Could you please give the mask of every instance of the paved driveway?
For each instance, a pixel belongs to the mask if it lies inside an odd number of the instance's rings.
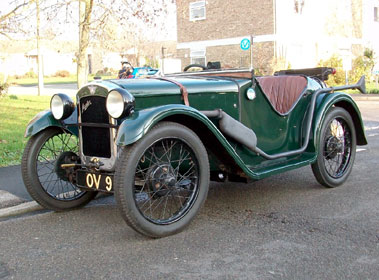
[[[12,219],[0,222],[0,278],[13,279],[127,279],[378,279],[379,271],[379,116],[379,102],[360,102],[366,126],[369,145],[359,148],[350,179],[341,187],[330,189],[323,188],[315,180],[309,167],[303,168],[272,177],[250,184],[224,183],[212,183],[205,206],[195,220],[184,232],[163,239],[148,239],[137,234],[125,224],[111,198],[103,203],[77,210],[63,213],[51,212]]]

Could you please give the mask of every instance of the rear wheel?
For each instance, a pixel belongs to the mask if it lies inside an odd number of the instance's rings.
[[[25,148],[21,164],[23,180],[27,190],[33,199],[45,208],[57,211],[67,210],[80,207],[88,203],[96,196],[97,192],[91,192],[83,191],[70,181],[69,175],[66,170],[61,168],[61,164],[77,162],[78,156],[78,142],[77,137],[58,128],[48,128],[30,138]]]
[[[152,237],[161,237],[177,233],[186,227],[198,212],[205,200],[208,192],[209,178],[209,165],[207,152],[197,135],[186,127],[175,123],[166,122],[159,124],[140,140],[131,146],[123,148],[115,174],[115,197],[123,217],[127,224],[140,233]]]
[[[356,134],[354,125],[350,114],[342,108],[336,107],[329,111],[322,125],[319,146],[317,161],[312,166],[312,170],[318,182],[327,187],[335,187],[344,183],[347,179],[352,169],[355,157],[356,149]]]

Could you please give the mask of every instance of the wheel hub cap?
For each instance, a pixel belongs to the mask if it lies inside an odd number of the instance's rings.
[[[343,152],[343,143],[337,137],[331,136],[326,142],[326,147],[325,149],[326,153],[326,157],[327,159],[331,159],[335,158],[338,154]]]
[[[69,175],[67,171],[67,169],[64,169],[60,166],[63,164],[77,163],[77,159],[78,159],[77,155],[73,152],[69,151],[65,151],[60,154],[56,161],[55,166],[54,168],[57,175],[60,179],[65,181],[69,181]]]
[[[165,195],[176,187],[177,182],[174,170],[171,165],[167,163],[162,163],[164,164],[159,164],[152,167],[150,172],[149,173],[149,177],[150,187],[153,192],[158,196],[162,196]]]

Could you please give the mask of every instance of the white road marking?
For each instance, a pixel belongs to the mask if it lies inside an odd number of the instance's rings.
[[[375,130],[379,129],[379,126],[374,126],[376,127],[366,127],[365,130],[367,131],[371,130]]]
[[[366,151],[368,149],[360,148],[355,150],[357,151],[356,152]]]
[[[371,134],[367,135],[368,137],[377,136],[379,135],[379,133],[373,133],[375,134]]]

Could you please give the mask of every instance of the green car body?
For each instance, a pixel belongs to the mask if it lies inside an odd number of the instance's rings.
[[[77,94],[77,100],[85,96],[96,95],[106,97],[111,90],[118,88],[124,89],[133,95],[135,99],[135,112],[128,117],[117,120],[117,127],[114,141],[118,147],[131,145],[145,136],[154,126],[163,121],[168,121],[180,123],[194,131],[199,137],[207,149],[210,165],[211,174],[228,173],[231,180],[258,179],[314,163],[319,149],[320,129],[328,111],[333,107],[340,107],[348,111],[354,122],[358,146],[367,144],[361,116],[358,107],[349,95],[342,92],[322,93],[317,97],[309,141],[303,153],[271,160],[266,159],[227,136],[219,129],[217,120],[208,117],[202,112],[220,109],[227,114],[254,132],[257,138],[257,146],[267,154],[276,154],[299,149],[303,143],[306,126],[306,118],[312,94],[323,87],[313,79],[307,76],[307,87],[305,91],[286,115],[277,112],[263,91],[257,80],[245,78],[232,78],[189,75],[173,77],[187,89],[190,106],[184,105],[181,90],[177,85],[168,81],[158,79],[118,80],[96,81],[80,89]],[[69,118],[61,121],[56,120],[50,111],[45,111],[34,118],[27,126],[25,136],[32,136],[49,127],[61,127],[78,136],[78,113],[76,109]],[[248,89],[254,89],[255,97],[252,101],[247,98]]]

